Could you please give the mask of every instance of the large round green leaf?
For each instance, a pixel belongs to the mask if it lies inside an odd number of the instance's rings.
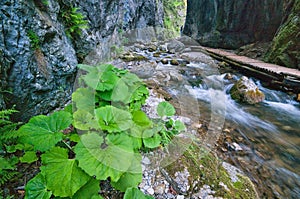
[[[167,116],[173,116],[175,113],[176,112],[173,106],[174,105],[172,105],[168,102],[164,101],[160,103],[159,104],[157,107],[157,112],[160,117]]]
[[[109,70],[107,70],[103,72],[100,77],[98,84],[96,88],[96,90],[101,91],[112,90],[115,86],[117,82],[119,79],[119,77],[113,72]]]
[[[112,186],[117,189],[123,192],[125,192],[127,188],[133,187],[137,187],[140,182],[141,184],[142,178],[142,173],[141,160],[142,158],[140,154],[136,154],[129,168],[120,178],[117,182],[111,182]]]
[[[41,168],[42,174],[45,176],[47,188],[52,191],[55,196],[66,197],[71,197],[83,186],[92,178],[85,173],[82,169],[78,167],[78,162],[74,159],[68,159],[68,150],[63,148],[55,147],[54,148],[42,155],[42,161],[43,165]]]
[[[58,111],[60,112],[56,112],[49,117],[44,115],[36,116],[30,119],[29,123],[22,126],[19,130],[19,134],[23,135],[19,139],[21,143],[26,143],[34,145],[34,150],[39,150],[43,152],[48,150],[55,146],[56,143],[62,140],[63,135],[62,130],[66,129],[72,122],[72,118],[71,114],[63,111]]]
[[[87,112],[93,113],[93,112],[95,108],[95,92],[93,89],[89,88],[78,88],[72,95],[72,99],[73,103],[75,103],[76,110],[83,110]]]
[[[88,112],[83,109],[79,109],[81,110],[77,110],[73,115],[74,121],[73,123],[75,128],[80,129],[78,130],[83,130],[100,129],[100,127],[94,114],[89,112]]]
[[[37,175],[26,184],[25,189],[25,199],[48,199],[51,197],[52,193],[52,192],[47,190],[46,184],[44,176],[40,173]]]
[[[73,199],[103,199],[99,194],[100,188],[99,184],[100,184],[99,180],[94,179],[92,178],[91,180],[82,187],[80,188],[82,189],[78,190],[72,198]]]
[[[102,130],[105,130],[109,132],[119,132],[127,130],[131,127],[133,123],[131,114],[127,111],[113,107],[114,106],[105,106],[107,107],[102,107],[95,110],[95,114],[98,120],[100,126]]]
[[[95,133],[89,133],[81,136],[81,141],[77,144],[75,148],[76,158],[79,162],[79,166],[91,176],[96,176],[96,178],[100,180],[104,180],[110,177],[112,181],[118,181],[122,174],[127,171],[131,164],[135,155],[133,151],[132,141],[128,135],[124,134],[108,134],[104,141],[104,138]]]

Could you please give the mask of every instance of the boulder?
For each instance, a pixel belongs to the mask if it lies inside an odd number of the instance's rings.
[[[170,63],[172,64],[170,65],[179,65],[179,64],[178,60],[174,59],[172,59]]]
[[[172,53],[179,52],[183,51],[185,49],[185,45],[181,42],[177,40],[171,40],[167,45],[167,47],[168,51]]]
[[[146,60],[148,59],[144,56],[136,53],[128,52],[120,56],[121,59],[126,62],[137,61],[141,61]]]
[[[248,103],[251,104],[259,103],[265,99],[265,96],[263,92],[259,90],[259,89],[252,80],[248,79],[247,77],[243,76],[237,81],[231,89],[230,91],[231,97],[235,100]]]
[[[194,145],[192,147],[188,148],[177,160],[160,170],[162,174],[173,188],[178,194],[191,196],[188,198],[236,198],[237,194],[241,198],[250,198],[257,199],[258,195],[252,182],[241,170],[223,161],[222,165],[214,153],[207,151],[207,149]]]

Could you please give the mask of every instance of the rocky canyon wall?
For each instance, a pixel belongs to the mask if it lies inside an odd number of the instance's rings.
[[[30,117],[37,114],[44,114],[56,108],[64,105],[70,98],[77,69],[77,63],[83,61],[84,57],[104,41],[109,39],[114,34],[125,30],[150,26],[163,26],[163,3],[159,0],[88,0],[84,1],[78,0],[73,1],[69,0],[1,0],[0,5],[0,84],[0,109],[5,108],[9,108],[14,105],[20,112],[15,119],[25,121]],[[75,8],[78,8],[77,13],[81,13],[85,18],[87,22],[88,28],[83,30],[81,34],[73,34],[68,36],[66,31],[69,22],[66,13]]]
[[[285,6],[286,14],[282,26],[278,30],[276,35],[273,40],[270,48],[264,57],[266,61],[285,66],[292,68],[296,68],[300,69],[300,0],[292,0]]]
[[[217,0],[188,0],[187,15],[186,21],[183,33],[194,38],[204,45],[212,47],[229,48],[237,48],[246,44],[257,41],[270,41],[274,36],[283,18],[283,0]]]

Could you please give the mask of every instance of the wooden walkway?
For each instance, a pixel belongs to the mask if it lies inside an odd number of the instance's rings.
[[[243,56],[240,56],[230,52],[224,50],[211,48],[200,46],[191,46],[192,51],[202,51],[206,52],[211,56],[217,59],[228,63],[235,66],[237,68],[243,70],[247,70],[262,76],[268,77],[275,80],[279,83],[293,87],[293,91],[294,90],[300,91],[300,70],[285,67],[273,64],[268,63],[258,60]]]

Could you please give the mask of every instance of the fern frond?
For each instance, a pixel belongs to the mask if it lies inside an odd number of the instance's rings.
[[[15,176],[19,173],[18,172],[9,170],[4,170],[0,171],[0,186],[4,185],[6,183],[10,180]]]
[[[16,138],[17,136],[15,133],[15,131],[19,123],[15,123],[11,121],[10,120],[11,113],[12,114],[17,112],[19,112],[13,109],[7,109],[5,110],[1,110],[0,113],[0,146],[1,148],[2,144],[7,142],[12,139]]]

